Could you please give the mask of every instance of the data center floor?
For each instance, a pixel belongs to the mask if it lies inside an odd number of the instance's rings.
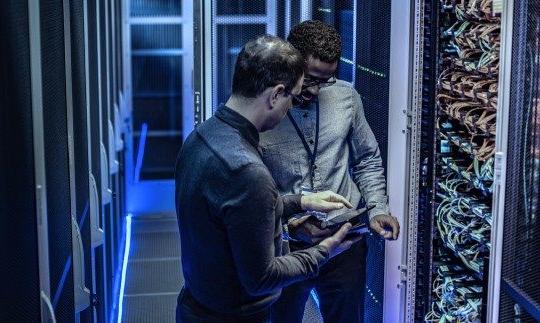
[[[132,216],[131,233],[131,242],[127,266],[125,287],[123,303],[123,322],[175,322],[175,316],[176,300],[184,280],[182,276],[180,256],[180,239],[177,222],[176,215],[172,214],[153,214],[151,215],[136,215]],[[303,323],[314,323],[323,322],[320,313],[312,297],[307,302]]]

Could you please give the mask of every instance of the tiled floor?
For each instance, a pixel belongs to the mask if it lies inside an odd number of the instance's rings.
[[[123,303],[123,322],[175,322],[176,299],[183,283],[180,258],[180,238],[175,214],[159,214],[157,215],[141,215],[132,217],[131,244],[126,274],[126,279]],[[311,296],[306,306],[303,323],[317,323],[322,321],[319,311]]]
[[[176,299],[183,283],[180,260],[180,242],[176,217],[174,214],[160,214],[156,215],[133,216],[132,221],[132,228],[131,245],[126,275],[126,282],[124,295],[123,322],[174,322],[175,318]]]

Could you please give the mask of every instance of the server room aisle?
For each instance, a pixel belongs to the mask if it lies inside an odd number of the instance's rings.
[[[144,215],[131,216],[131,238],[125,277],[125,286],[123,299],[122,322],[175,322],[176,299],[183,284],[183,279],[181,271],[180,252],[180,238],[175,214],[158,214]]]
[[[177,296],[183,284],[180,256],[180,238],[175,214],[169,213],[167,214],[149,214],[134,215],[130,217],[131,224],[130,229],[126,230],[126,237],[129,249],[126,270],[121,322],[174,322]],[[311,296],[306,305],[303,323],[318,323],[323,321],[315,299]]]

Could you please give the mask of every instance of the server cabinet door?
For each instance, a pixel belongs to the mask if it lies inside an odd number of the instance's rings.
[[[540,277],[535,269],[538,265],[538,258],[534,255],[539,246],[540,223],[538,222],[540,194],[539,180],[540,176],[540,116],[540,5],[534,1],[506,1],[503,6],[502,47],[501,81],[503,85],[499,91],[499,107],[501,123],[497,129],[504,134],[497,142],[497,177],[499,181],[495,192],[499,197],[499,207],[495,217],[492,234],[494,255],[491,259],[489,317],[491,322],[538,322],[540,318]]]
[[[105,226],[103,212],[103,201],[107,199],[103,193],[103,188],[108,186],[108,182],[104,183],[102,174],[106,171],[102,165],[102,131],[101,112],[102,98],[101,77],[100,24],[100,15],[99,1],[85,1],[87,24],[86,29],[88,85],[88,117],[90,157],[89,178],[90,191],[91,195],[90,216],[92,232],[92,265],[93,287],[96,302],[95,313],[97,322],[103,322],[108,320],[108,314],[107,307],[109,303],[108,295],[110,291],[106,284],[105,249],[104,245],[105,239]]]
[[[42,129],[40,76],[41,72],[39,38],[39,7],[34,1],[3,1],[0,5],[0,26],[3,49],[0,59],[0,73],[2,112],[0,120],[0,206],[0,232],[2,262],[1,281],[2,288],[1,297],[0,321],[54,321],[55,315],[50,302],[51,296],[49,270],[47,216],[43,159],[44,155]]]
[[[77,216],[75,163],[73,114],[72,65],[70,11],[69,1],[51,1],[40,5],[40,10],[43,111],[45,147],[45,164],[47,187],[47,210],[49,215],[49,253],[51,257],[50,268],[52,292],[52,304],[58,320],[74,320],[90,303],[90,294],[86,286],[84,247],[80,230],[84,225],[83,218]]]

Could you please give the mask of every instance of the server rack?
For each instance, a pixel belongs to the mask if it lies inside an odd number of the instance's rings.
[[[96,26],[97,12],[95,2],[80,0],[57,0],[48,2],[24,1],[2,3],[2,36],[7,44],[5,56],[2,56],[2,80],[9,92],[2,91],[2,102],[11,105],[2,119],[3,140],[2,149],[2,189],[3,209],[1,218],[7,231],[1,237],[11,239],[4,242],[3,259],[8,265],[6,273],[2,275],[5,287],[3,294],[2,318],[6,321],[107,321],[112,310],[102,301],[113,298],[114,290],[99,281],[100,277],[106,278],[103,265],[103,225],[98,218],[103,214],[99,205],[102,191],[97,189],[102,176],[93,176],[101,169],[100,132],[99,102],[100,98],[97,65],[100,41]],[[118,219],[109,230],[117,233]],[[110,244],[120,237],[112,235],[108,238]],[[114,215],[121,219],[121,214],[117,210]],[[124,198],[118,195],[119,202]]]
[[[398,109],[400,103],[409,108],[391,113],[392,124],[401,126],[404,137],[392,134],[398,140],[407,140],[407,150],[393,156],[407,165],[407,176],[392,175],[407,183],[390,196],[402,200],[393,208],[405,211],[402,221],[406,233],[399,247],[391,248],[391,254],[398,257],[386,271],[388,300],[401,304],[400,310],[389,310],[385,321],[433,321],[448,320],[493,322],[514,320],[531,321],[538,318],[537,284],[533,283],[535,275],[527,269],[532,263],[530,252],[534,246],[535,224],[531,216],[538,194],[535,190],[535,102],[537,88],[538,6],[532,2],[494,1],[417,1],[401,8],[408,10],[404,24],[410,26],[397,37],[411,36],[409,57],[392,59],[407,64],[406,68],[392,68],[397,81],[405,82],[391,106]],[[388,281],[397,282],[397,287],[388,285]],[[399,166],[394,163],[391,168],[393,173]]]
[[[39,79],[41,72],[39,40],[39,8],[30,1],[5,1],[0,4],[0,36],[4,48],[0,56],[0,76],[2,87],[0,91],[0,101],[2,102],[0,148],[0,163],[2,171],[0,175],[1,252],[4,264],[1,273],[2,286],[0,320],[5,321],[25,321],[55,320],[55,314],[51,304],[48,246],[48,230],[43,158],[44,154],[42,134],[43,126],[41,111],[41,91]],[[38,269],[40,264],[44,267]]]
[[[72,134],[72,111],[70,69],[70,56],[66,50],[68,42],[65,35],[70,35],[69,29],[66,29],[64,5],[63,1],[51,1],[40,5],[41,45],[43,108],[45,147],[45,164],[46,180],[48,185],[47,194],[47,205],[49,217],[49,243],[52,302],[58,320],[73,321],[77,313],[89,305],[89,294],[87,289],[79,288],[82,265],[79,228],[83,225],[75,220],[74,199],[75,199],[72,144],[69,138]],[[77,293],[81,291],[87,294]]]
[[[76,207],[76,217],[77,223],[81,223],[80,228],[83,246],[85,246],[83,255],[85,279],[90,293],[94,290],[92,284],[93,279],[92,274],[92,221],[90,213],[91,191],[89,171],[89,156],[88,119],[86,63],[85,25],[86,21],[84,13],[85,7],[83,0],[74,0],[69,3],[69,24],[71,37],[70,41],[72,73],[72,117],[73,151],[74,155],[73,160],[74,165],[72,169],[75,175]],[[81,312],[80,320],[88,322],[93,319],[93,309],[89,307]]]
[[[456,3],[441,1],[425,1],[417,9],[420,13],[424,38],[420,43],[420,75],[417,95],[419,113],[418,138],[425,148],[420,150],[416,171],[419,175],[415,183],[419,210],[417,217],[422,226],[416,241],[416,260],[408,269],[415,272],[414,310],[407,313],[407,319],[433,321],[457,319],[465,321],[486,320],[489,256],[491,249],[491,236],[496,124],[500,42],[500,18],[492,2],[486,1],[481,4],[473,2]]]
[[[99,11],[97,1],[85,1],[87,24],[86,22],[87,63],[88,78],[87,76],[88,109],[89,145],[89,183],[91,192],[92,202],[90,208],[92,235],[93,289],[93,295],[95,310],[95,319],[100,322],[106,320],[107,298],[108,291],[105,287],[104,256],[104,248],[105,232],[106,228],[102,217],[103,193],[103,168],[101,148],[102,137],[101,116],[101,89],[100,72],[99,68],[100,64],[100,53],[99,49],[100,43],[98,24]]]

